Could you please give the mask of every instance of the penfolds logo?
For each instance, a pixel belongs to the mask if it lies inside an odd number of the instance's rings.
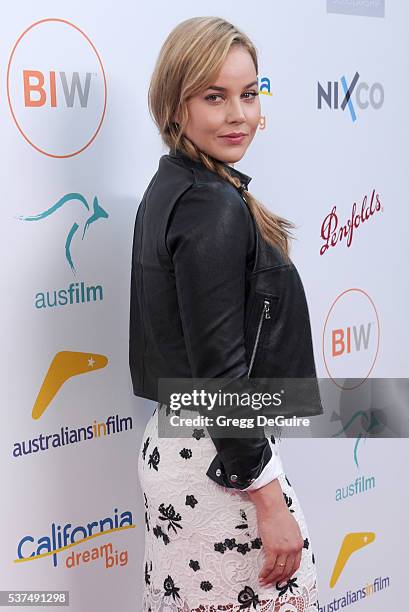
[[[333,247],[346,238],[347,247],[351,246],[354,230],[358,228],[361,223],[368,221],[373,214],[383,209],[379,196],[373,188],[369,207],[367,195],[363,198],[360,212],[356,212],[357,205],[355,201],[352,208],[351,216],[344,225],[340,225],[335,204],[330,213],[324,218],[321,228],[321,238],[325,241],[320,250],[320,255],[322,255],[327,251],[329,247]]]

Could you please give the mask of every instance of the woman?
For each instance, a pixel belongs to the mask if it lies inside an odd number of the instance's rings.
[[[223,377],[251,384],[250,375],[268,376],[274,367],[279,376],[315,376],[308,311],[300,279],[288,255],[288,228],[295,226],[264,208],[247,190],[251,177],[234,168],[252,142],[260,120],[256,50],[247,36],[225,20],[214,17],[198,17],[181,22],[169,35],[162,48],[150,83],[149,106],[161,136],[171,153],[161,157],[159,167],[146,190],[136,217],[133,248],[130,323],[130,364],[134,394],[158,401],[158,382],[160,378]],[[160,437],[157,422],[169,414],[168,406],[158,402],[145,430],[138,458],[138,473],[145,505],[144,611],[198,612],[252,610],[267,612],[316,611],[318,607],[315,561],[302,508],[282,466],[275,436],[258,432],[253,438],[220,438],[200,428],[192,428],[190,437]],[[308,404],[303,408],[311,415],[323,413],[321,405]]]

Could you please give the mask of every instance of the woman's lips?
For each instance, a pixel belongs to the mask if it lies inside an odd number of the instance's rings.
[[[241,136],[234,137],[232,136],[221,136],[222,140],[223,139],[230,144],[241,144],[244,139],[246,136],[247,135],[243,135]]]

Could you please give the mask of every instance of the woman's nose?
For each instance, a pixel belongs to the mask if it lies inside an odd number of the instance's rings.
[[[230,121],[241,122],[245,122],[245,115],[243,109],[241,100],[233,100],[229,102],[227,114],[227,119]]]

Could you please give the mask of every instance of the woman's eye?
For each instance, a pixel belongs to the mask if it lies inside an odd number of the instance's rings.
[[[259,95],[259,94],[258,90],[257,92],[251,91],[252,92],[247,92],[245,93],[250,94],[251,97],[254,98]]]
[[[213,94],[206,96],[205,100],[212,101],[210,102],[216,101],[215,98],[222,98],[222,96],[218,94]],[[250,95],[250,98],[245,98],[248,99],[253,99],[260,94],[258,93],[260,92],[250,91],[248,92],[246,92],[242,95],[247,96],[245,95]]]
[[[212,101],[215,99],[213,98],[221,97],[221,96],[216,94],[212,94],[210,95],[205,98],[207,100]]]

